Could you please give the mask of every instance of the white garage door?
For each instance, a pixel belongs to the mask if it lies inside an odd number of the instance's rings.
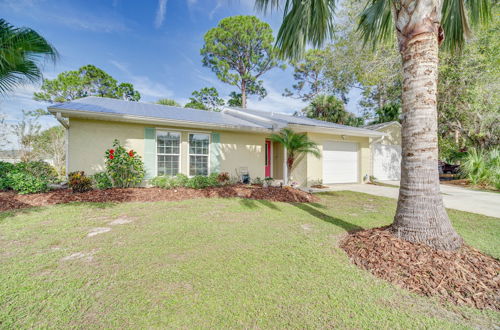
[[[376,179],[381,180],[399,180],[401,171],[401,147],[396,145],[392,145],[374,144],[373,153],[373,175]]]
[[[358,182],[358,143],[329,141],[324,143],[322,157],[323,155],[323,183],[327,184],[332,183],[349,183]]]

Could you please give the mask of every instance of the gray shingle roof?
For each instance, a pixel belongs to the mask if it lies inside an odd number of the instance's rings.
[[[140,119],[173,121],[220,126],[242,129],[259,130],[266,130],[279,129],[291,125],[298,125],[345,130],[349,130],[354,133],[358,132],[361,135],[371,135],[380,134],[367,129],[349,126],[302,117],[293,116],[281,113],[277,113],[248,109],[231,108],[232,111],[215,112],[148,103],[136,102],[92,96],[64,103],[48,106],[49,111],[53,113],[60,111],[71,117],[71,113],[80,114],[87,112],[89,116],[97,114],[124,116],[130,116],[129,120],[135,120],[135,116]]]
[[[134,102],[109,98],[95,97],[91,96],[68,102],[49,106],[49,110],[53,111],[58,109],[93,112],[109,114],[127,115],[154,118],[193,122],[211,124],[242,127],[257,128],[271,128],[271,124],[258,124],[219,112],[215,112],[193,109],[139,102]]]
[[[367,125],[363,126],[364,128],[372,130],[377,130],[386,127],[395,123],[398,123],[395,121],[390,121],[392,122],[388,122],[377,124]]]
[[[269,112],[257,110],[249,109],[244,109],[232,108],[236,110],[239,110],[271,120],[275,121],[286,126],[287,124],[298,125],[302,125],[320,127],[340,129],[347,130],[363,132],[367,132],[366,128],[349,126],[310,118],[299,116],[295,116],[282,113]]]

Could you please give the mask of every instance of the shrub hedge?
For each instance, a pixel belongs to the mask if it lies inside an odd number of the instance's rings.
[[[204,176],[198,175],[190,178],[183,174],[178,174],[174,176],[160,176],[153,178],[150,182],[153,186],[166,189],[170,189],[174,188],[183,187],[195,189],[201,189],[209,187],[214,187],[223,185],[229,182],[229,179],[226,179],[226,175],[222,176],[217,173],[213,173],[208,176]]]
[[[14,164],[4,162],[0,162],[0,190],[6,190],[11,189],[16,191],[21,194],[45,192],[45,191],[49,190],[48,184],[60,182],[57,173],[54,167],[47,163],[42,161],[33,161],[29,162],[22,162]]]

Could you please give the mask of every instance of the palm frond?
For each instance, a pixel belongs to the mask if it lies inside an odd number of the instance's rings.
[[[0,18],[0,94],[5,94],[12,91],[15,87],[23,84],[36,82],[42,78],[41,67],[43,61],[47,59],[53,62],[57,61],[58,55],[57,50],[40,35],[34,30],[27,28],[15,28],[4,20]]]
[[[444,30],[445,38],[443,44],[444,48],[451,51],[457,51],[463,48],[466,40],[471,34],[471,27],[481,24],[487,23],[491,18],[491,0],[446,0],[443,2],[442,15],[442,20],[441,24]]]
[[[381,42],[394,41],[395,31],[391,8],[392,4],[392,0],[374,0],[368,2],[361,14],[358,25],[358,31],[360,32],[365,45],[371,42],[373,47],[375,47],[377,43]]]
[[[336,0],[286,0],[282,1],[276,0],[256,0],[256,8],[261,11],[265,12],[268,10],[277,10],[281,9],[280,5],[283,4],[283,22],[278,33],[276,44],[280,52],[281,57],[296,60],[303,57],[308,42],[314,47],[320,47],[327,39],[332,37],[334,30],[333,18],[335,12],[336,4]]]

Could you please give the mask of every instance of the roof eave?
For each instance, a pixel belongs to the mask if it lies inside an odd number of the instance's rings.
[[[59,106],[55,107],[48,107],[48,111],[52,114],[61,113],[62,116],[69,118],[77,118],[94,119],[145,124],[155,125],[159,125],[179,127],[210,128],[222,130],[231,130],[253,132],[262,132],[269,133],[271,130],[267,128],[261,128],[248,126],[230,125],[225,125],[210,123],[206,123],[182,120],[178,120],[141,116],[113,113],[109,113],[90,111],[84,111],[68,109],[65,109]]]
[[[371,131],[367,129],[363,129],[362,131],[355,129],[347,129],[327,127],[315,126],[304,125],[294,124],[290,124],[287,126],[298,132],[311,132],[329,134],[334,134],[350,136],[375,137],[387,136],[389,134],[385,133],[376,131]]]

